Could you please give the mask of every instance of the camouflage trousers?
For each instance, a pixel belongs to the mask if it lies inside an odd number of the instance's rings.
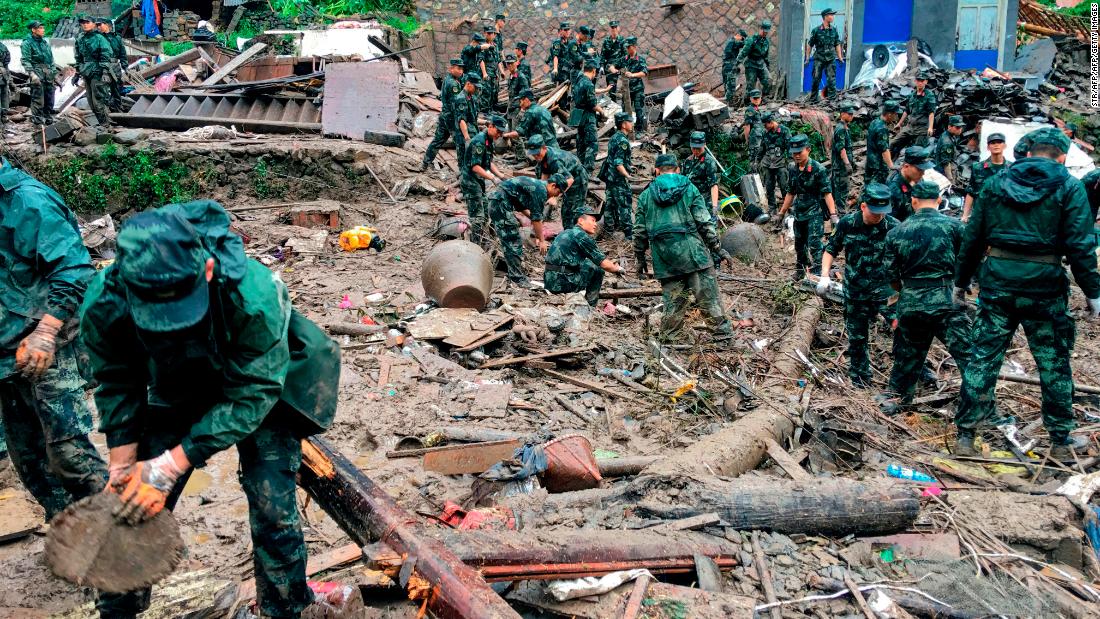
[[[257,430],[237,444],[240,465],[238,479],[247,499],[259,609],[265,617],[299,617],[301,611],[313,601],[313,594],[307,585],[306,574],[307,552],[301,527],[296,494],[296,476],[301,463],[301,438],[289,430],[287,420],[297,414],[278,402]],[[208,408],[208,403],[197,404],[181,416],[178,410],[161,407],[149,407],[144,432],[139,441],[138,460],[150,459],[179,444],[190,428],[190,422]],[[97,605],[102,617],[132,617],[149,607],[150,588],[121,594],[100,593]],[[170,510],[175,506],[189,477],[189,472],[179,480],[168,497],[166,508]]]
[[[36,71],[39,81],[30,83],[31,103],[30,107],[32,123],[36,125],[48,125],[54,123],[55,92],[54,83],[50,72]]]
[[[645,106],[645,94],[644,89],[635,90],[633,88],[630,93],[635,119],[635,131],[640,133],[646,131],[648,127],[648,115]]]
[[[89,107],[95,116],[101,127],[105,128],[110,126],[111,122],[108,111],[108,106],[111,99],[111,84],[106,76],[93,75],[95,76],[82,76],[87,95]]]
[[[568,229],[574,225],[578,216],[585,204],[588,189],[587,182],[574,179],[574,183],[561,199],[562,203],[562,207],[561,211],[562,217],[563,229]]]
[[[577,127],[576,143],[577,149],[577,155],[585,169],[591,174],[594,170],[596,157],[598,153],[599,147],[597,136],[597,130],[595,117],[590,120],[585,121]]]
[[[108,100],[107,105],[110,111],[115,112],[122,112],[122,96],[121,87],[123,78],[121,65],[115,64],[110,71],[111,78],[107,83]]]
[[[722,75],[725,100],[728,106],[734,106],[737,83],[740,76],[740,69],[738,65],[734,64],[733,65],[723,64]]]
[[[460,187],[467,210],[470,228],[470,241],[485,248],[489,238],[487,233],[488,217],[485,195],[484,181],[474,178],[472,173],[464,173],[460,182]]]
[[[660,279],[664,306],[660,328],[662,341],[671,341],[679,338],[682,333],[685,313],[689,302],[689,296],[694,296],[695,301],[702,311],[708,324],[716,335],[732,335],[732,327],[723,309],[714,268],[709,268],[670,278]]]
[[[815,59],[813,63],[812,74],[810,101],[818,101],[823,73],[826,81],[825,92],[825,96],[830,99],[835,97],[837,93],[836,82],[836,61],[834,60],[820,62]]]
[[[864,187],[874,182],[881,183],[885,183],[888,177],[889,171],[885,168],[865,168]]]
[[[38,382],[31,382],[16,374],[0,381],[0,415],[13,467],[24,486],[44,509],[49,520],[72,502],[101,491],[106,482],[106,466],[87,436],[92,431],[92,416],[84,399],[85,381],[80,375],[74,345],[62,346],[57,352],[54,364]]]
[[[493,113],[497,105],[499,98],[499,80],[497,74],[493,71],[489,69],[487,78],[478,89],[481,104],[478,108],[487,114]]]
[[[544,287],[548,292],[557,293],[570,293],[583,291],[587,302],[593,307],[597,304],[604,277],[603,269],[586,261],[574,269],[547,265],[544,275]]]
[[[914,144],[918,146],[925,147],[929,146],[930,137],[927,132],[928,128],[927,119],[927,115],[918,118],[910,117],[897,135],[890,143],[890,150],[895,162],[904,148]]]
[[[789,182],[788,169],[784,166],[774,168],[761,166],[760,171],[770,211],[774,214],[777,209],[777,201],[775,195],[775,190],[778,186],[781,195],[780,200],[785,196],[788,190]]]
[[[514,282],[520,282],[528,279],[523,267],[523,247],[519,223],[506,199],[494,193],[489,199],[489,214],[496,237],[500,241],[506,267],[507,278]]]
[[[823,219],[816,211],[805,220],[796,218],[794,222],[794,245],[796,261],[795,269],[796,275],[804,275],[808,267],[811,274],[819,274],[823,251],[822,239],[824,234]]]
[[[465,158],[465,148],[466,140],[461,131],[454,127],[450,128],[452,133],[456,151],[456,160],[460,169]]]
[[[438,152],[452,135],[453,119],[447,118],[440,116],[437,122],[433,139],[426,149],[423,159],[423,164],[431,164],[434,160]],[[456,136],[456,146],[457,148],[458,139],[462,136]]]
[[[960,430],[973,432],[976,427],[995,416],[995,387],[1005,354],[1018,327],[1022,325],[1033,357],[1036,363],[1041,384],[1043,423],[1052,440],[1063,439],[1076,425],[1072,405],[1073,381],[1070,360],[1075,338],[1075,324],[1068,313],[1066,296],[1036,298],[1013,293],[983,290],[973,330],[973,354],[964,371],[955,423]]]
[[[887,300],[875,300],[849,299],[845,298],[845,325],[848,335],[849,376],[856,386],[869,386],[872,378],[869,356],[869,336],[870,328],[876,317],[880,315],[888,322],[892,321],[894,317],[894,310],[887,304]]]
[[[763,133],[763,129],[751,129],[749,135],[747,148],[751,171],[758,174],[762,174],[759,163],[760,153],[762,147]]]
[[[843,215],[850,211],[849,202],[850,185],[848,172],[837,170],[838,166],[834,164],[831,175],[832,194],[834,197],[839,214]]]
[[[760,85],[760,90],[764,98],[769,97],[771,88],[770,72],[766,66],[752,66],[746,62],[745,69],[745,82],[744,87],[746,94],[753,89],[758,81]]]
[[[632,238],[633,227],[632,216],[633,193],[628,183],[612,183],[607,185],[606,196],[603,213],[603,229],[605,233],[620,230],[624,233],[627,239]]]
[[[972,320],[966,311],[953,308],[935,313],[907,312],[899,316],[894,336],[893,355],[894,360],[889,381],[889,392],[897,397],[903,403],[911,402],[933,339],[937,338],[947,347],[962,375],[971,357]]]

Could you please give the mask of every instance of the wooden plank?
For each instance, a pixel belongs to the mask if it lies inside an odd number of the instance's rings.
[[[9,488],[0,492],[0,543],[4,543],[29,536],[40,528],[43,522],[35,504],[13,489]]]
[[[243,51],[219,69],[202,83],[204,86],[216,84],[226,78],[234,71],[255,57],[266,49],[267,45],[263,43],[258,43]]]
[[[606,388],[596,383],[573,377],[563,373],[554,370],[544,369],[543,372],[549,376],[556,379],[588,390],[599,394],[624,400],[645,406],[647,403],[634,397],[617,392]]]
[[[588,345],[579,347],[563,349],[540,354],[491,360],[479,366],[479,369],[487,369],[497,367],[501,367],[525,362],[527,361],[554,358],[591,351],[595,349],[595,345]]]
[[[660,524],[653,528],[658,530],[671,531],[676,531],[695,530],[710,526],[718,525],[721,521],[721,517],[717,513],[711,512]]]
[[[718,565],[713,559],[703,554],[697,554],[693,555],[695,565],[697,582],[701,590],[713,592],[722,592],[722,576]]]
[[[466,346],[454,349],[454,352],[469,352],[481,347],[497,341],[507,336],[511,331],[506,330],[504,331],[497,331],[487,335],[483,338],[476,341]]]
[[[845,585],[851,594],[856,604],[866,619],[876,619],[876,615],[870,608],[855,582],[851,578],[850,574],[846,572],[843,580]]]
[[[638,289],[617,289],[601,290],[599,297],[607,299],[618,299],[640,297],[645,297],[660,296],[662,293],[661,289],[636,288]]]
[[[811,479],[813,476],[802,468],[774,439],[767,437],[764,439],[767,449],[768,456],[774,461],[793,479],[797,481]]]
[[[499,329],[510,324],[514,321],[514,316],[509,314],[491,326],[482,329],[471,326],[470,331],[463,333],[457,333],[448,337],[442,341],[446,344],[458,347],[466,347],[492,335]]]
[[[522,443],[517,439],[442,447],[424,455],[423,469],[447,475],[473,474],[482,473],[498,462],[511,458],[514,452]]]
[[[636,619],[640,613],[642,604],[646,596],[646,592],[648,588],[651,578],[648,574],[644,574],[637,578],[631,592],[623,617],[623,619]]]
[[[141,79],[148,79],[154,77],[170,70],[174,69],[183,64],[189,63],[200,58],[201,54],[200,49],[196,47],[171,57],[160,63],[159,63],[140,72]]]
[[[768,603],[776,603],[778,600],[774,588],[766,557],[759,542],[759,531],[753,531],[751,538],[751,545],[753,552],[753,559],[765,598]],[[781,612],[776,605],[767,610],[772,619],[781,619]]]

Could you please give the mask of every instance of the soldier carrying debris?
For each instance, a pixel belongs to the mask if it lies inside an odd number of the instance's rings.
[[[722,75],[725,100],[728,106],[733,107],[740,69],[736,59],[744,46],[747,33],[744,29],[739,29],[736,33],[728,39],[724,46],[723,55]]]
[[[572,82],[570,71],[575,53],[576,43],[570,34],[571,28],[569,22],[561,22],[559,26],[559,37],[551,43],[546,61],[551,70],[551,77],[555,85]]]
[[[765,19],[761,24],[759,33],[751,36],[747,39],[737,58],[736,63],[745,65],[745,88],[750,89],[755,87],[758,81],[762,92],[766,96],[770,94],[771,86],[768,57],[770,46],[768,38],[772,25],[771,20]]]
[[[471,234],[470,241],[486,248],[489,240],[487,227],[488,221],[488,213],[485,199],[486,181],[491,181],[498,184],[502,181],[503,173],[494,163],[494,143],[508,127],[504,117],[492,114],[484,130],[474,135],[466,146],[464,160],[462,164],[460,185],[467,210]]]
[[[31,108],[31,120],[34,125],[43,127],[54,123],[54,116],[56,81],[56,70],[52,51],[49,42],[45,40],[45,27],[38,20],[28,23],[29,34],[24,39],[21,46],[22,65],[30,80]]]
[[[523,246],[519,223],[515,216],[515,212],[521,212],[531,220],[535,243],[542,254],[547,252],[547,244],[543,237],[544,209],[548,198],[554,198],[562,194],[568,183],[568,178],[562,174],[555,174],[546,182],[528,177],[516,177],[505,180],[489,194],[489,214],[495,234],[501,244],[509,281],[521,287],[530,287],[530,282],[524,271],[522,262]]]
[[[118,233],[118,261],[102,270],[90,286],[82,309],[81,336],[89,350],[91,371],[99,385],[95,397],[109,452],[109,491],[121,497],[117,517],[136,524],[174,507],[193,468],[201,468],[217,453],[235,446],[240,462],[240,481],[248,502],[259,610],[266,617],[296,617],[315,600],[305,578],[307,554],[296,498],[296,476],[302,460],[301,439],[329,428],[335,412],[340,359],[336,344],[316,326],[292,309],[287,287],[259,262],[246,257],[240,237],[229,230],[229,216],[218,203],[202,201],[145,211],[129,219]],[[133,618],[149,607],[150,590],[101,595],[97,605],[102,617]]]
[[[554,148],[558,148],[556,129],[550,114],[544,107],[534,102],[535,98],[533,93],[529,87],[519,94],[519,107],[522,113],[514,129],[502,136],[510,140],[521,136],[527,141],[534,135],[542,136],[544,144]]]
[[[476,131],[478,124],[479,106],[477,94],[478,87],[481,82],[480,77],[475,73],[467,72],[464,77],[463,94],[453,100],[453,110],[454,136],[456,150],[456,154],[460,172],[465,158],[465,147]]]
[[[622,275],[625,269],[605,256],[593,239],[598,224],[594,212],[588,207],[584,207],[578,214],[574,226],[557,235],[546,256],[544,278],[544,286],[547,291],[555,293],[585,292],[586,301],[594,307],[598,301],[605,271]]]
[[[732,337],[732,326],[722,307],[712,255],[732,268],[732,257],[721,246],[711,215],[702,196],[689,179],[681,175],[675,155],[664,153],[656,158],[656,178],[639,197],[634,221],[633,242],[638,278],[648,278],[647,249],[652,255],[654,277],[660,281],[664,306],[661,324],[661,339],[667,342],[681,338],[689,296],[694,296],[716,338]]]

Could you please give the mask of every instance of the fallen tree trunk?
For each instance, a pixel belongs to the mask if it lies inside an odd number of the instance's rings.
[[[631,457],[625,457],[605,459],[598,459],[597,463],[601,476],[605,478],[629,476],[638,474],[648,466],[661,459],[659,456],[635,456]]]
[[[474,619],[489,618],[519,618],[518,614],[496,594],[476,571],[466,565],[437,540],[427,537],[415,527],[420,519],[398,506],[392,498],[323,439],[315,437],[303,441],[303,457],[299,483],[356,543],[365,545],[377,539],[405,557],[415,571],[433,586],[428,601],[433,611],[442,616]],[[400,584],[408,583],[407,574]]]
[[[917,517],[920,507],[918,495],[912,487],[889,482],[862,482],[836,478],[789,481],[777,479],[678,484],[673,480],[645,478],[636,480],[634,486],[638,502],[634,512],[641,517],[656,517],[664,519],[682,519],[710,512],[717,512],[725,526],[740,530],[764,530],[790,534],[841,536],[849,534],[871,535],[895,533],[907,529]],[[646,500],[651,492],[655,496],[667,496],[663,489],[671,485],[679,488],[678,504],[670,505]]]
[[[767,454],[767,438],[782,445],[794,430],[791,416],[779,408],[787,402],[787,389],[782,386],[763,390],[759,395],[773,404],[760,407],[726,428],[697,441],[692,445],[646,468],[644,473],[660,475],[672,475],[683,474],[701,476],[712,475],[734,477],[757,468]],[[778,345],[771,372],[796,380],[802,372],[802,366],[795,355],[796,350],[808,351],[812,343],[815,330],[821,315],[821,300],[815,297],[809,300],[795,315],[792,327]]]

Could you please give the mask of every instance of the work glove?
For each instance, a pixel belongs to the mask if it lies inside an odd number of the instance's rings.
[[[839,222],[839,217],[837,214],[834,214],[830,215],[830,221],[832,226],[836,226]]]
[[[726,249],[722,249],[719,253],[720,263],[726,265],[732,272],[733,265],[733,261],[732,257]]]
[[[185,473],[189,466],[188,462],[178,463],[170,450],[153,459],[140,462],[134,465],[120,497],[122,502],[115,511],[115,516],[121,520],[134,525],[152,518],[162,511],[165,506],[168,496],[175,484]]]
[[[133,443],[109,449],[108,466],[109,479],[103,491],[119,495],[124,490],[133,470],[136,461],[137,451],[137,443]]]
[[[648,266],[646,258],[644,254],[636,255],[636,264],[635,273],[639,280],[643,280],[648,278]]]
[[[953,289],[952,301],[956,308],[965,308],[967,305],[966,290],[957,286],[956,285]]]
[[[37,84],[41,83],[41,79],[36,73],[32,71],[29,76],[29,80],[31,84]]]
[[[1100,297],[1093,299],[1087,299],[1088,313],[1089,317],[1094,319],[1100,317]]]
[[[823,277],[820,277],[816,286],[816,294],[821,297],[824,297],[828,291],[831,283],[831,279],[827,276]]]
[[[63,323],[58,319],[46,313],[42,318],[33,332],[21,341],[17,349],[15,357],[16,362],[15,367],[25,379],[35,381],[41,378],[54,361],[56,349],[56,339]]]

